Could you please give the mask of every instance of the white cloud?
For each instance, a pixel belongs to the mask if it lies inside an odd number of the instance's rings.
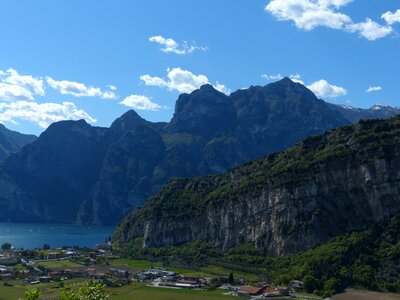
[[[380,91],[382,90],[382,87],[380,86],[371,86],[373,87],[369,87],[367,90],[368,93]]]
[[[151,101],[148,97],[140,95],[130,95],[120,102],[118,103],[125,105],[125,106],[140,110],[144,110],[157,111],[161,108],[161,106]]]
[[[76,97],[99,97],[105,99],[116,99],[117,96],[111,87],[109,91],[105,91],[97,87],[87,86],[85,84],[81,83],[64,80],[60,81],[55,80],[50,77],[47,77],[47,82],[52,88],[57,90],[62,94],[72,95]]]
[[[34,100],[34,95],[44,96],[45,92],[43,82],[43,80],[29,75],[21,75],[15,70],[10,68],[5,72],[0,70],[0,100],[10,101],[25,100]]]
[[[363,22],[349,25],[347,27],[348,31],[355,33],[359,33],[360,35],[368,40],[373,41],[387,36],[388,35],[393,31],[392,27],[388,26],[383,26],[368,18]]]
[[[353,33],[358,33],[365,38],[372,41],[385,37],[392,32],[391,26],[383,26],[368,18],[364,22],[356,23],[352,21],[351,17],[340,12],[339,9],[353,1],[351,0],[272,0],[265,8],[265,10],[281,21],[293,21],[296,27],[305,30],[309,31],[317,27],[321,26]],[[397,20],[397,16],[389,12],[382,16],[388,23]]]
[[[397,11],[393,13],[389,11],[383,14],[382,17],[389,25],[391,25],[398,22],[400,23],[400,9],[397,10]]]
[[[159,77],[153,77],[147,74],[145,75],[140,76],[140,79],[146,84],[144,85],[150,86],[167,87],[169,87],[168,83],[163,79]]]
[[[149,38],[149,42],[154,42],[159,44],[162,46],[161,51],[167,53],[173,53],[181,55],[188,54],[189,54],[197,50],[206,51],[208,50],[208,48],[204,46],[196,46],[195,44],[189,45],[188,42],[184,41],[182,46],[172,38],[164,38],[163,36],[159,35],[157,36],[153,36]]]
[[[56,103],[39,103],[31,101],[16,101],[9,103],[0,103],[0,122],[8,122],[17,123],[17,120],[27,120],[35,123],[43,128],[47,128],[51,123],[63,120],[76,120],[83,119],[93,124],[96,120],[83,110],[77,108],[75,104],[70,102]]]
[[[178,68],[173,68],[172,70],[168,69],[167,80],[159,77],[153,77],[147,74],[139,77],[147,86],[157,86],[162,88],[166,88],[170,90],[175,90],[181,93],[189,93],[197,89],[206,84],[210,84],[209,80],[204,74],[196,75],[189,71]],[[230,91],[226,86],[217,82],[213,87],[227,95]]]
[[[320,80],[315,82],[307,86],[316,96],[324,98],[331,98],[343,96],[347,94],[347,90],[342,87],[337,86],[330,84],[326,81],[326,80],[322,79]]]
[[[350,23],[351,21],[350,17],[337,11],[337,9],[351,2],[351,0],[338,0],[334,1],[324,0],[313,1],[309,0],[272,0],[266,7],[265,9],[278,19],[284,21],[293,21],[298,28],[306,30],[311,30],[319,26],[324,26],[335,29],[341,29],[346,24]]]
[[[231,90],[223,84],[222,84],[217,81],[215,85],[213,85],[215,89],[227,95],[229,95],[231,92]]]

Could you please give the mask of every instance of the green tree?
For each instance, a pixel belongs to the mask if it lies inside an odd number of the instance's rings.
[[[44,244],[43,246],[43,250],[50,250],[50,248],[51,248],[49,244]]]
[[[311,293],[315,290],[318,289],[318,285],[316,279],[311,275],[306,275],[303,279],[303,287],[306,292]]]
[[[336,293],[340,291],[341,284],[340,280],[339,280],[335,278],[332,278],[324,282],[324,291],[329,291],[329,292],[333,291],[333,293],[331,295]]]
[[[62,291],[60,296],[62,300],[78,300],[83,299],[80,296],[71,289],[66,289]]]
[[[12,245],[11,244],[6,242],[7,243],[3,243],[1,247],[1,248],[3,251],[7,251],[10,250]]]
[[[235,280],[234,278],[234,274],[231,272],[229,275],[229,282],[231,285],[234,284]]]
[[[36,288],[34,288],[25,292],[25,296],[27,299],[28,300],[35,300],[39,299],[40,295],[40,293],[38,289]]]
[[[279,285],[286,285],[290,282],[292,278],[288,275],[279,275],[276,280],[276,283]]]
[[[357,284],[361,285],[367,288],[371,288],[374,281],[374,272],[372,267],[368,265],[364,265],[366,266],[358,266],[354,268],[353,273],[353,281]]]
[[[82,287],[76,292],[70,289],[63,290],[61,293],[61,299],[64,300],[106,300],[110,297],[105,292],[104,287],[105,286],[100,283],[101,282],[89,281],[87,285],[87,286]]]

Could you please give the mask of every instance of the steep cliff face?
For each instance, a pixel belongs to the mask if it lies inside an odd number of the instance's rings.
[[[389,120],[365,121],[351,127],[347,126],[317,137],[310,138],[281,153],[272,155],[237,168],[224,175],[204,177],[188,180],[176,180],[167,185],[160,193],[126,218],[117,232],[115,239],[123,244],[139,237],[143,238],[143,247],[175,245],[201,240],[223,249],[236,247],[246,242],[253,242],[267,254],[281,255],[310,248],[321,243],[334,236],[350,231],[363,229],[370,224],[383,221],[400,210],[400,116]]]

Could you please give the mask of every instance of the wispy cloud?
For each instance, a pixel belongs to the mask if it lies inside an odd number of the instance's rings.
[[[82,109],[78,109],[75,104],[71,102],[55,103],[39,103],[32,101],[17,101],[6,103],[0,103],[0,122],[5,122],[18,123],[18,120],[27,120],[37,124],[43,128],[47,128],[51,123],[63,120],[76,120],[83,119],[88,122],[93,123],[97,121],[96,119],[92,117]]]
[[[380,86],[372,86],[368,88],[366,92],[368,93],[380,91],[382,90],[382,87]]]
[[[180,44],[173,39],[171,38],[166,38],[160,35],[156,36],[149,37],[149,41],[152,42],[157,43],[162,46],[160,50],[165,53],[172,53],[180,55],[183,55],[192,53],[195,51],[207,51],[209,47],[203,46],[197,46],[194,41],[191,45],[187,41],[183,41],[182,45]]]
[[[393,27],[382,25],[368,18],[363,22],[353,22],[351,17],[341,12],[340,9],[354,0],[272,0],[266,5],[265,10],[281,21],[293,21],[297,28],[309,31],[321,26],[353,33],[357,33],[368,40],[373,41],[387,36],[393,32]],[[391,21],[397,19],[388,13],[385,18]]]
[[[111,90],[103,90],[98,87],[88,86],[82,83],[70,81],[65,80],[57,81],[50,77],[46,78],[48,84],[54,89],[58,91],[62,94],[68,95],[72,95],[76,97],[99,97],[105,99],[115,99],[118,97],[115,93],[116,88],[113,86],[108,87]]]
[[[283,79],[285,76],[279,73],[279,74],[272,75],[264,74],[261,75],[262,78],[268,81],[277,81]],[[301,75],[297,73],[295,74],[291,74],[288,76],[292,81],[303,84],[305,83],[301,80]]]
[[[178,68],[174,68],[172,69],[168,69],[167,80],[160,77],[154,77],[147,74],[139,77],[147,86],[155,86],[168,89],[169,90],[175,90],[181,93],[189,93],[197,89],[206,84],[211,84],[207,76],[200,74],[196,75],[189,71]],[[230,94],[230,90],[224,85],[220,83],[216,82],[213,86],[218,90],[226,94]]]
[[[11,68],[6,71],[0,71],[0,100],[8,101],[27,100],[34,100],[34,96],[45,96],[45,91],[42,79],[34,77],[30,75],[21,75],[14,69]]]
[[[280,74],[274,74],[276,75],[272,74],[271,75],[267,74],[262,74],[261,77],[266,80],[269,81],[275,81],[280,80],[284,78],[284,76],[279,73]]]
[[[137,109],[138,110],[142,110],[157,111],[162,108],[159,104],[152,102],[148,97],[141,95],[130,95],[124,99],[120,102],[119,103],[131,108]]]

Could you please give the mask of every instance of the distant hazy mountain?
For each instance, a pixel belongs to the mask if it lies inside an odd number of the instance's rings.
[[[151,123],[141,118],[133,111],[129,111],[114,122],[109,129],[93,127],[82,121],[66,121],[53,124],[33,143],[7,158],[0,170],[0,219],[12,221],[71,222],[106,224],[114,224],[135,207],[142,204],[148,197],[157,193],[163,185],[173,178],[191,177],[225,172],[231,168],[269,153],[282,150],[310,135],[316,135],[344,124],[350,124],[350,117],[318,98],[304,86],[287,78],[263,87],[259,86],[237,91],[228,96],[207,85],[189,94],[182,94],[177,101],[174,115],[170,123]]]
[[[24,146],[37,140],[37,137],[33,135],[22,134],[18,132],[9,130],[2,124],[0,124],[0,162],[4,160],[6,157],[12,153],[17,152]]]
[[[337,111],[341,114],[348,120],[352,122],[356,122],[362,119],[388,118],[394,115],[400,114],[400,108],[386,105],[377,104],[368,109],[355,108],[351,106],[345,105],[329,104],[333,110]]]

